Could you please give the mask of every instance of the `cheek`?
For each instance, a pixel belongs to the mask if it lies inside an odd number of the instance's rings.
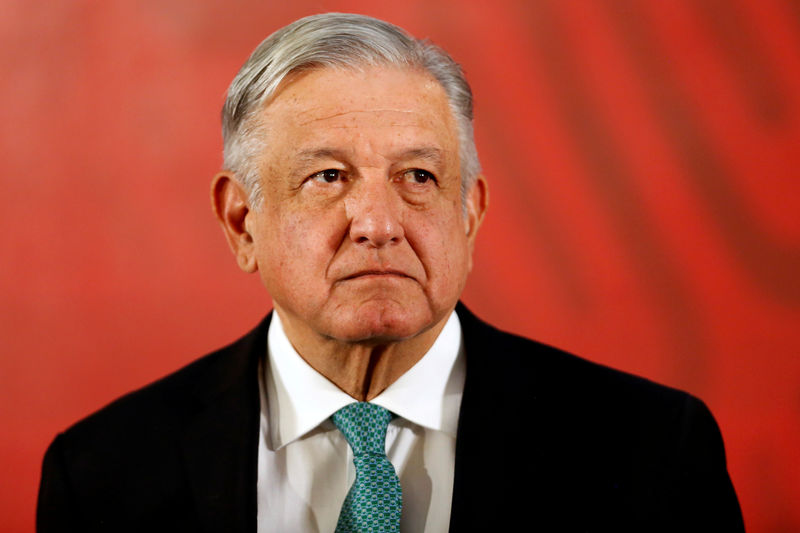
[[[449,290],[463,283],[462,278],[466,276],[469,259],[469,255],[463,219],[460,214],[450,213],[441,213],[437,215],[426,213],[419,217],[413,237],[412,246],[416,248],[420,259],[423,263],[432,283],[432,290]]]
[[[340,226],[337,222],[338,218],[334,213],[322,211],[292,210],[284,212],[274,217],[265,229],[265,245],[262,250],[263,259],[268,266],[268,271],[263,274],[271,277],[285,285],[290,282],[297,286],[306,286],[312,281],[323,281],[327,266],[342,238]]]
[[[283,244],[287,250],[291,250],[291,257],[304,257],[309,264],[317,267],[328,263],[341,245],[346,233],[347,227],[346,218],[343,214],[343,209],[334,207],[335,208],[303,211],[301,210],[286,216],[281,228],[279,245]]]

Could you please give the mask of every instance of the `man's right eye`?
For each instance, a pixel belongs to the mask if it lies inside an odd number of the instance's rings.
[[[310,179],[320,182],[329,183],[333,183],[343,178],[343,171],[336,169],[327,169],[316,173],[311,176],[310,175]]]

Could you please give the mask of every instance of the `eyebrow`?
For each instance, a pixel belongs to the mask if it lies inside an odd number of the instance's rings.
[[[443,160],[443,155],[442,150],[434,147],[421,147],[419,148],[415,148],[401,152],[398,158],[399,160],[418,159],[426,160],[436,165],[441,165]]]
[[[343,151],[330,148],[321,148],[315,149],[302,150],[296,155],[297,159],[304,163],[307,162],[312,162],[316,160],[325,158],[344,159],[345,156]]]
[[[442,150],[435,147],[418,147],[402,151],[392,156],[393,159],[401,161],[412,159],[418,159],[427,160],[436,165],[441,165],[444,158]],[[309,163],[321,159],[329,158],[340,160],[348,159],[345,151],[338,149],[324,147],[320,148],[303,150],[297,153],[296,158],[303,163]]]

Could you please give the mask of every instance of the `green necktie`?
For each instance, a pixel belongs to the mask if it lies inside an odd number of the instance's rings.
[[[383,407],[365,402],[349,404],[332,415],[332,421],[343,434],[353,451],[356,477],[343,503],[335,533],[398,532],[402,506],[402,490],[396,473],[385,452],[385,438],[388,424],[393,415]]]

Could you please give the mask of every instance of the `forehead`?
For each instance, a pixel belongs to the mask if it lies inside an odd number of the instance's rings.
[[[431,75],[417,69],[379,66],[372,66],[357,69],[322,68],[296,74],[288,78],[261,112],[261,117],[270,138],[268,143],[277,149],[283,139],[293,143],[318,140],[368,140],[401,143],[405,141],[437,144],[445,151],[455,149],[457,145],[456,123],[443,88]]]

